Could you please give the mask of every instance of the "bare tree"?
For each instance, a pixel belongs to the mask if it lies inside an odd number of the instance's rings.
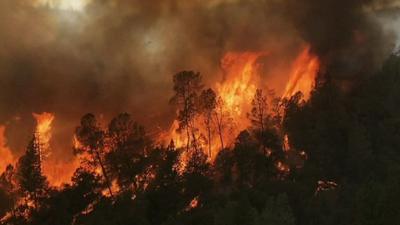
[[[254,97],[252,101],[252,107],[251,111],[248,115],[249,118],[251,122],[256,129],[256,133],[260,142],[262,146],[263,151],[266,153],[265,139],[266,128],[267,124],[266,124],[269,120],[267,96],[265,95],[261,89],[257,89]]]
[[[206,89],[208,90],[203,90],[200,96],[199,103],[200,107],[199,107],[204,119],[204,123],[206,127],[207,131],[208,152],[208,156],[211,158],[212,157],[211,146],[212,130],[213,114],[215,111],[217,102],[216,100],[216,96],[215,92],[211,89]]]
[[[183,71],[174,75],[173,80],[174,85],[173,90],[175,91],[175,95],[172,97],[170,102],[178,105],[178,111],[179,131],[186,130],[187,142],[187,150],[189,149],[191,141],[191,134],[193,139],[192,142],[196,142],[195,134],[194,133],[195,129],[194,120],[196,116],[197,112],[196,101],[197,103],[198,94],[203,86],[201,82],[201,75],[192,71]],[[196,143],[193,144],[196,146]]]
[[[214,112],[214,116],[217,129],[221,145],[221,149],[224,149],[224,138],[223,140],[224,131],[228,122],[229,118],[229,114],[228,113],[225,109],[224,102],[222,98],[220,97],[218,97],[215,108]]]
[[[259,128],[261,132],[261,137],[262,135],[265,130],[265,121],[268,115],[268,107],[267,98],[266,96],[261,89],[257,89],[254,97],[252,101],[252,106],[251,113],[248,114],[248,116],[251,121],[253,125]]]

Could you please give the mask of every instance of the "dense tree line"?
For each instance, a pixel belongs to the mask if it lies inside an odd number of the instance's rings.
[[[362,225],[399,224],[400,217],[400,57],[393,55],[376,75],[355,82],[351,90],[343,90],[337,80],[327,78],[316,86],[309,101],[303,102],[300,93],[284,101],[272,101],[269,91],[257,90],[249,116],[252,125],[238,135],[233,146],[228,148],[223,138],[231,120],[223,108],[221,100],[212,89],[202,86],[200,74],[189,71],[184,71],[173,76],[175,96],[170,100],[178,109],[179,132],[185,135],[187,142],[183,148],[177,148],[172,140],[168,146],[157,145],[147,134],[142,126],[133,120],[129,114],[123,113],[112,119],[106,128],[100,126],[94,114],[84,115],[74,135],[79,143],[73,150],[82,161],[72,178],[72,182],[60,188],[50,187],[41,169],[40,144],[34,136],[23,155],[15,166],[9,165],[0,178],[0,210],[1,224],[76,225],[124,225],[131,224],[168,225],[187,224],[218,225]],[[221,149],[211,164],[211,139],[219,140]],[[184,168],[180,167],[183,153],[187,157]],[[203,123],[206,131],[200,132],[198,123]],[[285,143],[285,138],[290,139],[290,150]]]

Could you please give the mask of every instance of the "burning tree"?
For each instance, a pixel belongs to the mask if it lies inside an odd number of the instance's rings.
[[[213,115],[215,120],[217,131],[219,137],[221,148],[222,149],[224,149],[224,133],[226,129],[228,124],[232,124],[232,118],[231,118],[229,113],[225,108],[225,103],[221,97],[218,97]]]
[[[142,180],[140,175],[146,170],[146,157],[151,146],[151,142],[147,136],[143,127],[132,120],[130,115],[126,113],[122,113],[112,120],[109,125],[107,135],[109,151],[106,155],[107,168],[109,167],[111,176],[116,179],[121,189],[130,189],[137,191],[141,185],[139,184]]]
[[[197,106],[197,100],[200,92],[203,86],[201,81],[201,77],[200,73],[196,73],[192,71],[182,71],[182,72],[175,74],[173,78],[173,90],[175,91],[175,95],[172,97],[170,102],[178,105],[178,111],[179,131],[186,130],[187,146],[188,151],[190,146],[191,140],[194,147],[197,148],[197,139],[195,135],[196,128],[195,125],[195,118],[198,111]]]
[[[111,187],[111,181],[109,178],[104,161],[105,153],[106,155],[105,142],[105,132],[100,128],[94,115],[92,114],[87,114],[82,117],[80,126],[76,127],[75,135],[76,141],[80,143],[75,147],[74,151],[78,154],[84,154],[87,156],[84,161],[89,167],[93,167],[95,168],[100,167],[101,172],[105,180],[110,196],[114,196]]]
[[[43,175],[41,166],[40,149],[40,145],[35,135],[30,142],[25,153],[19,160],[17,164],[17,178],[20,190],[27,197],[25,201],[32,200],[36,204],[41,196],[44,194],[48,184],[47,185],[46,177]]]
[[[259,89],[257,89],[254,97],[252,101],[252,106],[251,113],[248,114],[249,118],[253,124],[254,125],[260,129],[261,135],[262,137],[265,130],[265,123],[268,116],[268,108],[267,97],[268,96],[264,95],[263,90]]]
[[[281,142],[282,137],[280,137],[278,129],[279,129],[278,123],[280,123],[279,118],[280,118],[279,111],[276,110],[275,107],[271,107],[269,103],[273,106],[274,101],[272,91],[267,95],[261,89],[257,89],[254,97],[252,101],[252,107],[251,111],[248,116],[253,126],[255,134],[265,154],[272,154],[267,152],[267,147],[271,152],[271,149],[277,150],[281,150]],[[268,100],[268,95],[272,99]]]
[[[39,150],[40,160],[42,161],[47,158],[48,158],[51,153],[50,151],[50,147],[51,133],[51,129],[52,123],[54,119],[54,115],[50,113],[45,112],[41,114],[32,113],[34,114],[32,114],[35,119],[37,124],[36,125],[35,134],[37,141],[38,142],[40,146]]]
[[[10,164],[6,167],[5,171],[1,174],[0,179],[0,200],[2,203],[0,209],[0,217],[3,217],[6,213],[8,211],[14,212],[14,208],[17,202],[18,198],[18,187],[16,177],[16,172],[14,166]]]
[[[211,159],[212,156],[211,145],[212,134],[213,116],[215,112],[217,104],[217,97],[215,92],[210,88],[206,90],[203,90],[200,96],[199,102],[200,106],[200,110],[203,115],[204,119],[204,123],[207,131],[208,153],[208,155]]]

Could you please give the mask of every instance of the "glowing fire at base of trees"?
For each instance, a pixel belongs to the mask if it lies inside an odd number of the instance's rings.
[[[221,59],[221,67],[224,73],[224,81],[215,85],[215,94],[212,112],[208,115],[209,123],[207,124],[207,115],[201,112],[193,106],[193,110],[192,115],[187,115],[186,127],[186,131],[182,130],[179,119],[175,120],[167,133],[163,133],[159,138],[168,144],[171,139],[177,148],[186,148],[193,143],[203,150],[208,154],[211,162],[223,147],[232,147],[239,132],[247,128],[251,125],[251,119],[248,119],[252,109],[252,102],[259,86],[266,86],[260,84],[259,58],[268,56],[268,52],[247,52],[241,53],[229,52]],[[269,91],[265,96],[266,111],[261,116],[266,116],[278,113],[279,102],[290,98],[300,91],[302,94],[302,99],[306,101],[314,87],[316,78],[319,71],[319,59],[311,53],[310,48],[306,45],[292,64],[289,74],[289,78],[283,95],[279,98]],[[196,101],[202,101],[200,93],[195,93],[198,91],[192,89],[193,93],[187,93],[199,96],[200,100],[193,100],[193,104],[197,104]],[[286,145],[282,148],[290,149],[287,135],[284,135]],[[289,170],[280,162],[278,168],[283,171]],[[184,107],[183,109],[178,110],[178,115],[188,109]]]
[[[192,105],[193,109],[186,108],[182,110],[200,110],[196,112],[183,112],[187,113],[193,113],[182,128],[182,121],[175,120],[168,131],[160,135],[159,140],[169,145],[172,139],[175,148],[195,148],[202,149],[208,156],[208,160],[213,161],[221,149],[232,147],[239,132],[249,127],[253,123],[249,117],[254,103],[253,100],[260,85],[259,58],[268,56],[268,52],[228,52],[221,60],[221,68],[224,74],[224,80],[214,86],[216,93],[211,89],[196,93],[198,98],[208,98],[209,105],[203,105],[201,110]],[[49,182],[54,186],[59,186],[64,183],[68,183],[73,171],[80,165],[80,161],[85,161],[88,156],[82,155],[71,162],[61,164],[53,159],[48,159],[51,153],[52,124],[55,118],[54,114],[44,112],[40,114],[34,113],[32,114],[36,121],[35,136],[40,147],[40,156],[42,163],[43,171],[48,177]],[[303,95],[303,99],[307,100],[314,85],[319,68],[318,58],[311,53],[309,47],[305,47],[294,61],[290,70],[289,79],[283,95],[279,98],[270,93],[265,94],[266,117],[275,113],[276,102],[290,97],[300,91]],[[6,146],[4,135],[5,127],[0,127],[0,137],[1,151],[3,152],[2,167],[14,162],[11,152]],[[190,156],[186,151],[181,156],[180,171],[183,171]],[[286,172],[291,169],[280,160],[276,165],[280,171]],[[283,135],[283,151],[290,149],[289,142],[287,135]],[[72,142],[75,149],[81,148],[81,144],[75,137]],[[272,153],[269,148],[264,151],[268,156]],[[199,99],[193,99],[193,104],[198,104]],[[102,173],[99,167],[97,172]],[[115,189],[115,182],[112,187]]]
[[[38,212],[46,214],[48,209],[46,203],[57,208],[58,198],[68,199],[70,195],[88,201],[70,218],[89,217],[98,210],[99,204],[107,204],[111,207],[122,203],[139,203],[141,208],[144,197],[150,199],[149,204],[172,193],[182,199],[176,210],[177,214],[191,214],[208,208],[211,200],[225,191],[234,196],[249,191],[263,191],[270,183],[273,189],[283,186],[289,189],[300,183],[310,185],[310,181],[302,176],[309,168],[302,170],[305,161],[313,163],[318,167],[313,172],[324,166],[319,164],[313,157],[329,161],[318,155],[326,151],[313,151],[310,145],[310,156],[303,150],[298,137],[291,139],[293,132],[286,123],[293,118],[293,111],[310,110],[309,95],[300,96],[296,91],[309,93],[313,89],[315,77],[318,72],[318,61],[306,48],[294,62],[285,94],[277,98],[270,92],[258,88],[253,81],[257,80],[257,56],[247,53],[243,55],[235,54],[238,58],[252,59],[238,65],[230,58],[231,64],[241,69],[235,81],[219,84],[217,93],[202,85],[200,75],[192,71],[183,71],[174,76],[174,95],[171,101],[177,108],[178,116],[166,137],[173,140],[166,145],[152,142],[143,127],[134,121],[128,113],[122,113],[111,120],[107,126],[101,125],[93,114],[85,114],[76,128],[73,140],[73,149],[76,156],[75,161],[68,166],[55,164],[49,157],[51,151],[52,126],[56,115],[50,113],[32,114],[37,122],[33,137],[24,154],[18,160],[15,166],[9,165],[0,177],[0,187],[12,200],[11,212],[6,212],[0,222],[9,221],[15,218],[30,219]],[[314,199],[324,198],[341,190],[347,184],[328,174],[315,180],[315,192],[310,191],[314,186],[309,187],[307,193]],[[4,135],[5,128],[0,126],[0,150],[7,162],[13,162],[14,158],[7,147]],[[287,197],[277,196],[266,201],[266,208],[273,209],[281,204],[288,205]],[[215,205],[226,207],[235,207],[236,203],[224,203],[225,199]],[[360,142],[365,141],[354,129],[349,136],[358,138]],[[297,136],[304,131],[301,123],[297,128]],[[345,144],[354,147],[346,136]],[[74,171],[73,175],[66,175],[65,170]],[[232,85],[235,89],[228,89],[223,85]],[[156,207],[169,203],[164,201]],[[319,137],[319,141],[324,142],[324,138]],[[323,150],[330,149],[325,144]],[[298,176],[300,181],[291,178]],[[61,204],[70,204],[67,200]],[[316,134],[312,125],[310,129]],[[337,168],[330,171],[335,173]],[[314,114],[307,112],[308,116]],[[257,210],[252,210],[258,215]]]
[[[3,171],[4,171],[8,164],[13,164],[14,162],[14,157],[12,154],[11,149],[7,147],[7,144],[5,136],[5,126],[0,126],[0,153],[1,157],[0,164],[0,170]]]
[[[172,140],[175,148],[189,148],[202,149],[208,156],[208,160],[213,161],[221,149],[232,147],[239,132],[246,129],[253,123],[249,117],[254,103],[253,100],[260,85],[259,58],[268,56],[268,52],[228,52],[221,60],[221,68],[224,74],[224,80],[214,86],[216,93],[211,89],[202,91],[196,90],[192,93],[182,93],[186,94],[197,94],[196,98],[208,99],[208,105],[203,104],[201,109],[197,106],[199,99],[191,99],[191,108],[185,108],[178,110],[178,114],[187,113],[186,124],[182,125],[182,119],[175,120],[168,131],[159,136],[159,140],[167,144]],[[36,122],[35,137],[39,147],[41,164],[44,174],[46,174],[51,185],[58,186],[69,182],[73,171],[79,166],[81,161],[85,161],[88,156],[82,155],[66,165],[49,158],[51,150],[52,124],[55,118],[54,114],[45,112],[40,114],[34,113],[32,114]],[[276,113],[273,108],[273,101],[289,98],[298,92],[303,93],[304,101],[308,99],[314,84],[319,67],[318,58],[311,54],[309,47],[305,47],[298,57],[294,60],[284,94],[279,98],[269,93],[265,97],[265,116]],[[0,127],[0,141],[3,158],[1,166],[5,168],[9,163],[14,164],[14,158],[6,145],[4,135],[5,127]],[[190,157],[189,152],[184,152],[181,156],[179,171],[183,172]],[[279,160],[276,165],[279,171],[288,172],[290,168]],[[284,143],[283,150],[290,149],[287,135],[283,135]],[[75,137],[73,143],[75,149],[81,148],[81,144]],[[264,151],[268,156],[272,153],[269,148]],[[98,174],[102,174],[101,167],[97,168]],[[112,189],[117,189],[114,181]]]

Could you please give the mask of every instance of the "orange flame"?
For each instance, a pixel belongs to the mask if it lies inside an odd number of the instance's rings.
[[[185,210],[185,211],[189,211],[198,207],[199,205],[199,196],[197,196],[193,198],[188,205]]]
[[[223,109],[228,115],[233,122],[229,130],[226,130],[223,136],[223,141],[226,148],[232,145],[239,132],[247,128],[250,124],[247,114],[251,109],[251,103],[257,89],[264,86],[260,81],[259,69],[261,65],[259,62],[260,57],[267,56],[268,52],[227,52],[221,60],[221,66],[224,76],[224,80],[216,84],[214,88],[222,101]],[[286,85],[282,99],[289,98],[298,92],[302,92],[304,101],[308,99],[315,84],[315,81],[320,65],[318,57],[310,53],[310,47],[306,46],[292,64],[289,74],[289,80]],[[176,131],[179,125],[178,121],[174,121],[169,130],[159,138],[165,142],[173,140],[176,148],[185,147],[187,142],[186,135],[181,134]],[[211,141],[212,155],[211,162],[217,154],[221,147],[219,138],[214,138]],[[198,118],[195,122],[199,133],[206,133],[204,126]],[[285,151],[290,150],[290,143],[287,135],[284,135]],[[280,162],[277,166],[280,171],[288,172],[288,166]],[[181,163],[185,165],[183,161],[187,160],[187,156],[182,156]],[[204,145],[202,149],[206,150],[208,146]]]
[[[0,163],[0,173],[4,171],[8,164],[13,164],[15,160],[10,148],[7,147],[7,141],[5,135],[5,126],[0,125],[0,156],[1,154]]]
[[[234,124],[230,124],[229,130],[226,128],[223,134],[223,141],[226,147],[233,144],[234,140],[240,131],[248,127],[250,124],[247,117],[247,113],[250,109],[252,100],[256,91],[259,78],[257,71],[259,65],[257,61],[260,57],[267,54],[264,52],[246,52],[242,53],[234,52],[229,52],[221,59],[221,68],[224,73],[224,81],[216,84],[215,88],[217,96],[221,98],[222,107],[225,115],[231,118]],[[173,140],[175,147],[180,148],[185,147],[187,142],[187,136],[176,132],[179,125],[178,121],[175,120],[168,131],[160,136],[160,139],[166,142]],[[221,146],[219,138],[215,138],[211,140],[212,158],[216,156]],[[196,118],[195,121],[197,128],[200,133],[206,133],[206,129],[200,118]],[[182,164],[178,167],[183,168],[188,157],[184,153],[180,160]],[[200,140],[199,143],[205,150],[207,141],[203,143]]]
[[[284,93],[282,98],[289,98],[298,92],[301,92],[303,95],[303,99],[307,101],[309,99],[311,92],[315,85],[315,80],[319,71],[320,63],[318,57],[314,55],[310,52],[310,47],[306,47],[302,52],[297,58],[293,64],[292,69],[290,75],[290,79],[287,85]]]
[[[37,123],[35,132],[37,136],[39,142],[41,146],[41,155],[47,157],[50,153],[50,140],[52,135],[51,132],[51,126],[53,121],[55,117],[54,114],[53,114],[45,112],[41,114],[32,113],[33,117],[35,118]]]
[[[60,187],[64,184],[67,184],[71,182],[71,178],[77,167],[78,168],[80,164],[79,159],[75,158],[71,161],[65,162],[64,160],[60,160],[52,159],[45,161],[43,165],[43,172],[46,176],[50,184],[55,187]]]
[[[247,128],[250,124],[246,114],[250,111],[252,100],[256,92],[259,81],[259,76],[258,71],[260,64],[256,61],[261,57],[268,54],[265,52],[246,52],[242,53],[232,52],[228,52],[221,61],[221,67],[225,74],[225,81],[216,85],[217,92],[223,102],[225,108],[234,122],[234,128],[231,133],[224,138],[224,140],[228,145],[233,144],[234,140],[239,133],[241,131]]]
[[[267,53],[259,52],[250,52],[240,53],[230,52],[225,55],[221,61],[221,66],[226,75],[224,83],[217,84],[217,90],[224,102],[225,106],[235,119],[239,117],[246,119],[246,114],[257,88],[258,79],[257,68],[258,68],[257,59],[261,56],[265,55]]]
[[[32,114],[36,121],[36,125],[35,134],[38,139],[40,146],[40,152],[42,163],[43,168],[43,172],[46,176],[49,182],[52,186],[59,187],[65,183],[69,183],[72,175],[75,170],[79,165],[79,160],[75,159],[71,161],[67,162],[53,158],[50,158],[51,150],[50,142],[52,137],[52,125],[55,118],[54,114],[46,112],[40,114],[34,113]]]
[[[285,173],[289,173],[290,171],[290,167],[284,163],[280,161],[279,160],[276,164],[276,167],[280,172]]]

